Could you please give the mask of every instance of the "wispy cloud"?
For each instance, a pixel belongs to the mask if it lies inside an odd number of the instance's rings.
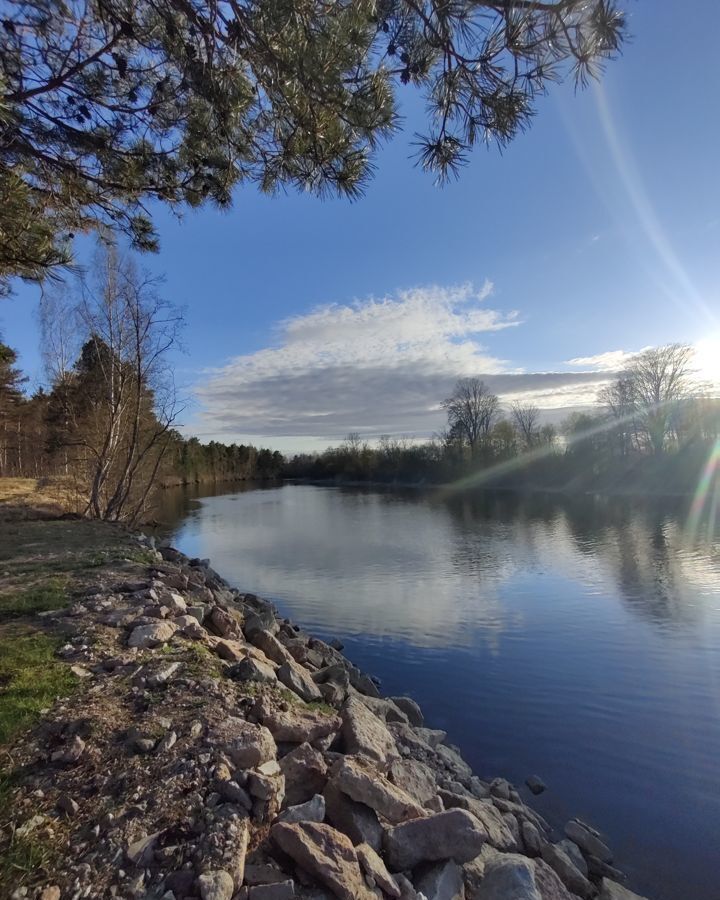
[[[620,370],[627,365],[632,358],[640,351],[614,350],[590,356],[572,358],[566,361],[566,365],[604,372],[615,372]]]
[[[502,312],[487,305],[493,289],[488,281],[479,291],[468,284],[453,288],[425,287],[399,292],[393,296],[319,307],[278,324],[274,346],[232,359],[225,366],[208,373],[196,391],[203,407],[198,431],[224,438],[261,435],[269,439],[295,437],[337,440],[354,430],[370,437],[386,433],[425,437],[440,429],[445,421],[440,401],[449,394],[457,377],[479,374],[505,402],[526,398],[549,410],[592,403],[600,384],[609,377],[605,371],[527,373],[488,351],[481,337],[522,324],[518,312]]]

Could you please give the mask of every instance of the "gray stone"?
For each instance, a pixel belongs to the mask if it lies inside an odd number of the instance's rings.
[[[142,866],[147,864],[153,859],[155,847],[162,831],[159,831],[143,837],[129,844],[126,850],[126,855],[129,861],[137,866]]]
[[[561,848],[571,860],[581,873],[586,877],[588,876],[588,868],[587,863],[579,847],[572,841],[568,839],[564,839],[557,843],[557,847]]]
[[[416,879],[415,888],[428,900],[465,900],[465,892],[462,869],[454,862],[450,860],[434,865],[427,869]]]
[[[534,795],[538,795],[542,793],[546,790],[546,785],[538,775],[531,775],[526,779],[525,783]]]
[[[423,726],[424,722],[424,718],[421,710],[418,704],[412,698],[404,697],[393,697],[389,698],[394,704],[404,712],[407,717],[410,724],[416,726]]]
[[[143,649],[155,647],[170,640],[178,628],[173,622],[165,621],[158,621],[157,623],[145,625],[141,625],[133,629],[128,639],[128,646]]]
[[[258,718],[272,733],[276,741],[280,742],[303,743],[310,743],[338,732],[342,724],[341,719],[337,716],[299,706],[284,710],[273,709],[265,710],[261,703],[258,713]]]
[[[442,790],[438,792],[447,809],[458,808],[468,810],[481,823],[487,835],[487,840],[493,847],[504,852],[512,851],[517,849],[517,843],[515,837],[498,809],[489,800],[479,800],[474,797],[455,794]]]
[[[228,717],[212,728],[207,737],[207,742],[232,760],[238,768],[243,769],[256,767],[276,758],[277,748],[271,733],[264,726],[255,725],[237,717]]]
[[[396,742],[385,724],[360,701],[350,696],[341,710],[343,740],[347,754],[363,756],[386,768],[395,759],[399,758]]]
[[[234,890],[233,880],[230,874],[224,870],[215,870],[201,874],[198,878],[197,882],[202,900],[231,900]]]
[[[543,900],[578,900],[577,895],[568,890],[554,870],[547,865],[541,857],[534,860],[535,870],[535,882],[538,889]]]
[[[523,842],[527,855],[531,857],[536,857],[540,856],[544,840],[536,826],[532,823],[524,820],[521,824],[521,833]]]
[[[62,764],[71,765],[77,763],[80,759],[85,749],[85,743],[79,735],[74,735],[72,739],[63,747],[55,751],[51,755],[51,761]]]
[[[293,661],[292,663],[288,662],[280,666],[277,672],[277,676],[278,680],[302,699],[307,702],[322,700],[322,694],[317,686],[308,673]]]
[[[362,843],[355,848],[361,867],[365,873],[366,877],[370,878],[385,894],[396,898],[400,897],[400,889],[396,881],[388,871],[381,857],[368,843]]]
[[[263,663],[260,661],[249,657],[242,660],[232,667],[229,674],[235,681],[248,681],[273,684],[277,682],[277,676],[274,669],[268,664]]]
[[[595,892],[592,885],[577,867],[567,854],[557,845],[545,843],[542,848],[542,859],[554,870],[561,880],[570,891],[584,898],[592,897]]]
[[[325,798],[320,794],[316,794],[308,801],[304,803],[288,807],[279,815],[278,820],[283,822],[294,823],[304,821],[323,822],[325,817]]]
[[[484,877],[473,900],[543,900],[536,885],[534,865],[532,861],[518,854],[498,854],[486,863]]]
[[[402,788],[422,805],[426,806],[437,794],[437,786],[433,772],[427,765],[415,760],[409,759],[405,760],[397,760],[391,763],[389,771],[389,777],[392,782]]]
[[[570,820],[565,826],[565,833],[568,838],[580,847],[583,852],[594,856],[604,862],[609,863],[613,862],[613,856],[610,850],[599,837],[596,832],[584,824],[576,820]]]
[[[254,886],[249,889],[248,896],[249,900],[292,900],[295,896],[294,884],[293,880],[289,879],[279,883]]]
[[[336,827],[348,835],[354,844],[368,843],[374,850],[379,851],[382,845],[383,829],[375,812],[363,804],[352,800],[333,784],[328,782],[323,793],[326,804],[326,818]]]
[[[603,878],[601,884],[601,888],[598,900],[648,900],[631,891],[614,881],[607,878]]]
[[[388,864],[393,872],[409,869],[423,862],[431,862],[453,859],[460,864],[473,859],[480,851],[486,839],[486,832],[478,820],[466,810],[454,809],[424,818],[413,819],[389,829],[385,834],[384,845]]]
[[[321,754],[305,742],[283,757],[280,761],[280,767],[285,777],[286,791],[286,802],[291,806],[297,805],[309,800],[317,793],[322,793],[327,782],[327,766]]]
[[[263,629],[258,629],[251,634],[250,641],[267,656],[271,660],[281,666],[287,663],[293,665],[295,660],[284,646],[270,632]]]
[[[373,809],[390,823],[395,824],[423,816],[424,810],[408,793],[391,782],[377,771],[376,767],[359,757],[347,756],[333,768],[333,782],[350,798]]]

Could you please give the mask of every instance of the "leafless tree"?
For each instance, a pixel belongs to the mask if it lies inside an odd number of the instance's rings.
[[[515,401],[511,406],[511,411],[512,419],[521,437],[524,448],[527,450],[534,448],[539,442],[540,437],[539,428],[539,421],[540,411],[538,407],[533,404],[529,403],[524,404],[520,401]]]
[[[447,413],[449,433],[465,441],[470,448],[471,454],[474,454],[481,443],[486,442],[498,416],[500,406],[498,397],[491,392],[481,379],[473,377],[458,380],[451,396],[442,402]]]

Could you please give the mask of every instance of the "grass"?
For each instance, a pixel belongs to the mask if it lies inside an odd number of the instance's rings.
[[[9,891],[19,885],[30,875],[37,877],[38,873],[43,870],[49,870],[53,860],[57,854],[57,850],[41,838],[36,838],[31,835],[22,837],[12,833],[7,842],[0,850],[0,889]]]
[[[62,577],[48,578],[41,584],[18,593],[0,594],[0,621],[26,616],[45,611],[63,608],[68,605],[67,579]],[[0,668],[3,662],[0,658]]]
[[[40,716],[40,712],[53,704],[57,697],[69,695],[78,682],[67,665],[58,661],[54,654],[60,643],[60,639],[17,623],[9,623],[0,628],[0,745],[6,743],[20,731],[31,726]]]

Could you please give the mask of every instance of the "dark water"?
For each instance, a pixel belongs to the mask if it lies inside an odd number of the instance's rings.
[[[160,518],[170,523],[175,543],[188,554],[211,558],[214,566],[236,586],[274,599],[283,612],[319,636],[341,636],[351,660],[382,679],[384,693],[408,693],[419,701],[431,726],[445,728],[479,775],[505,775],[519,785],[532,772],[544,778],[550,789],[533,803],[556,825],[577,814],[603,830],[634,890],[657,900],[718,900],[720,896],[720,535],[687,538],[687,505],[680,500],[642,504],[635,500],[485,494],[469,497],[303,486],[285,486],[194,499],[185,491],[166,492]]]

